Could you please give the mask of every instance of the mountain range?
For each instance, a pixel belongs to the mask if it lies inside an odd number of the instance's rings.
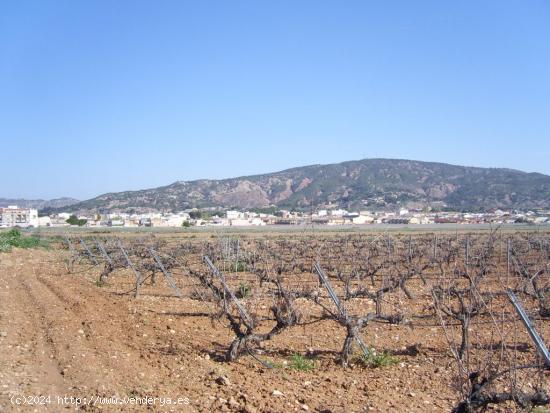
[[[32,208],[41,210],[46,209],[51,209],[62,208],[81,202],[78,200],[73,198],[64,197],[50,200],[37,199],[33,200],[25,199],[18,199],[0,198],[0,207],[3,208],[10,206],[17,206],[21,208]]]
[[[364,159],[333,164],[304,166],[271,173],[218,180],[208,179],[189,181],[178,181],[166,186],[144,190],[109,193],[88,200],[53,208],[45,208],[46,211],[114,212],[176,211],[191,208],[206,208],[211,207],[248,209],[273,207],[308,210],[313,208],[340,207],[351,209],[377,209],[401,207],[443,207],[460,210],[486,210],[496,208],[528,209],[537,208],[550,208],[550,176],[538,173],[528,173],[511,169],[470,167],[431,162],[393,159]]]

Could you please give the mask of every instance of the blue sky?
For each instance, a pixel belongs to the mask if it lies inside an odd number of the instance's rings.
[[[4,1],[0,6],[0,141],[2,150],[1,175],[15,178],[2,181],[0,197],[52,198],[66,195],[84,199],[107,192],[160,186],[179,180],[229,177],[268,172],[315,163],[329,163],[371,157],[403,158],[479,166],[507,167],[550,174],[550,3],[546,1],[394,1],[390,2],[334,1],[160,1],[52,1]]]

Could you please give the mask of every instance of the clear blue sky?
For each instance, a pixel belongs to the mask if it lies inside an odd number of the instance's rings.
[[[0,197],[50,198],[68,195],[83,199],[107,192],[160,186],[179,180],[228,177],[267,172],[314,163],[329,163],[371,157],[407,158],[479,166],[507,167],[550,174],[550,3],[546,1],[277,1],[39,1],[5,1],[0,6],[0,112],[1,176]]]

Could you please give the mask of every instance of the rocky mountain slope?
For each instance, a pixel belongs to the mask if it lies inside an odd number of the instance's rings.
[[[429,162],[387,159],[366,159],[335,164],[305,166],[267,174],[217,180],[179,181],[167,186],[151,189],[106,194],[73,205],[64,209],[87,211],[113,211],[180,210],[193,207],[258,208],[274,205],[283,208],[309,209],[330,205],[356,209],[365,208],[389,208],[399,206],[446,206],[452,208],[474,210],[496,208],[524,208],[550,207],[550,176],[537,173],[528,173],[510,169],[469,167]]]
[[[62,208],[80,202],[79,200],[71,198],[64,197],[62,198],[47,200],[40,199],[34,200],[22,199],[18,199],[0,198],[0,207],[7,207],[12,205],[17,206],[23,208],[33,208],[37,209],[54,208]]]

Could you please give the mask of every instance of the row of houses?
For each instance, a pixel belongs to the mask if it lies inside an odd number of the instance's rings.
[[[437,224],[488,224],[511,224],[515,223],[540,224],[550,223],[550,211],[527,212],[495,210],[490,212],[476,213],[448,212],[436,212],[402,209],[396,212],[388,211],[370,211],[350,212],[343,210],[326,211],[322,210],[312,215],[312,222],[330,225],[363,224],[409,224],[414,225]]]
[[[183,212],[166,214],[156,213],[138,214],[116,213],[110,214],[82,215],[75,216],[81,223],[85,226],[90,227],[101,227],[105,226],[110,227],[182,227],[184,223],[190,221],[190,214]],[[49,217],[50,221],[47,226],[66,226],[71,224],[66,221],[72,216],[68,213],[62,213]]]
[[[322,209],[312,213],[294,211],[280,210],[273,214],[231,210],[224,212],[211,210],[209,215],[195,209],[172,213],[153,212],[140,214],[114,213],[75,216],[69,213],[61,213],[50,216],[39,217],[36,209],[27,209],[10,206],[6,208],[0,208],[0,227],[28,227],[51,226],[51,227],[77,225],[91,227],[170,227],[195,226],[232,226],[236,227],[274,225],[292,225],[309,224],[332,225],[404,224],[412,225],[453,223],[456,224],[475,224],[490,223],[494,224],[513,223],[550,224],[550,211],[527,212],[498,210],[482,213],[436,212],[402,209],[395,211],[360,211],[352,212],[342,209]]]

